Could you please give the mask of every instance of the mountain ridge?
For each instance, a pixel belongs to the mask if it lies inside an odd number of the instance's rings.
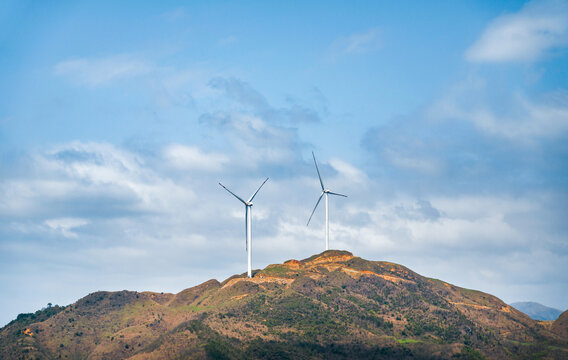
[[[525,302],[516,302],[509,304],[513,307],[522,312],[526,314],[530,317],[535,320],[554,321],[562,314],[562,311],[557,309],[546,306],[536,302],[529,301]]]
[[[47,309],[36,316],[20,316],[0,330],[0,358],[35,358],[144,359],[188,358],[389,358],[500,358],[544,355],[550,358],[565,358],[568,354],[568,323],[565,312],[556,322],[536,321],[490,294],[458,287],[443,281],[424,277],[401,265],[388,262],[364,260],[346,251],[330,250],[302,260],[290,260],[254,271],[251,279],[246,274],[234,275],[221,282],[213,279],[175,294],[125,291],[111,292],[100,291],[87,295],[69,306]]]

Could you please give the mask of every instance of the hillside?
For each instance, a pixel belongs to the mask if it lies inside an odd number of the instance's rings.
[[[344,251],[328,251],[300,261],[292,260],[255,271],[252,280],[238,274],[222,282],[211,280],[176,294],[122,291],[93,293],[66,307],[49,308],[34,314],[22,315],[0,330],[0,359],[73,359],[78,358],[101,359],[230,359],[253,358],[292,359],[403,358],[432,359],[532,358],[539,357],[562,359],[568,358],[568,326],[565,314],[555,323],[535,321],[490,294],[458,287],[439,280],[423,277],[400,265],[386,262],[364,260]]]
[[[513,307],[522,312],[526,314],[533,319],[538,320],[552,321],[557,319],[562,312],[557,309],[551,308],[535,302],[517,302],[509,304]]]

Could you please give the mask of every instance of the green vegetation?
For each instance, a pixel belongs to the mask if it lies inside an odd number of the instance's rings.
[[[476,360],[482,360],[486,359],[481,352],[468,346],[464,346],[462,351],[458,357],[459,359]]]
[[[423,342],[421,340],[411,339],[413,338],[410,338],[406,339],[396,339],[397,342],[401,344],[406,344],[419,343]]]
[[[57,314],[65,309],[65,307],[56,305],[54,306],[49,306],[41,310],[36,311],[35,313],[22,313],[18,315],[16,319],[10,322],[7,327],[11,325],[17,324],[19,326],[26,326],[30,324],[35,323],[42,322]]]
[[[376,358],[399,359],[414,358],[473,359],[532,358],[562,358],[568,350],[568,342],[523,316],[501,310],[502,302],[488,294],[460,288],[435,279],[426,279],[399,265],[354,258],[349,252],[329,251],[303,260],[297,272],[284,265],[272,265],[263,270],[255,271],[257,278],[250,282],[242,276],[231,277],[240,280],[219,282],[212,280],[176,294],[141,293],[125,291],[92,293],[68,307],[50,306],[32,314],[23,314],[0,330],[0,359],[96,358],[122,359],[138,354],[154,357],[188,359],[371,359]],[[272,277],[288,277],[295,280],[290,284],[280,284]],[[551,328],[566,332],[564,323],[558,321]]]
[[[274,265],[272,265],[261,271],[261,273],[266,275],[273,276],[281,276],[281,277],[289,275],[293,272],[286,266]]]

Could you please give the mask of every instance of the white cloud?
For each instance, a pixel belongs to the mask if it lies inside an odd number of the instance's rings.
[[[486,81],[468,80],[449,91],[447,95],[443,98],[430,109],[430,115],[437,118],[467,121],[472,123],[480,130],[487,135],[496,136],[519,142],[530,142],[536,139],[548,139],[560,137],[568,132],[568,91],[558,91],[543,95],[538,98],[530,99],[519,93],[514,94],[497,105],[487,102],[485,98],[490,86]]]
[[[328,59],[333,61],[342,56],[354,54],[363,54],[379,48],[380,46],[379,32],[377,28],[373,28],[361,33],[355,33],[348,36],[338,38],[331,44],[328,53]]]
[[[49,204],[73,201],[97,201],[101,199],[111,200],[118,197],[130,211],[152,211],[175,212],[195,199],[195,195],[191,189],[177,185],[170,179],[161,175],[150,169],[139,155],[106,143],[88,143],[74,142],[61,145],[33,156],[33,166],[43,175],[41,179],[13,179],[5,182],[0,190],[4,193],[6,201],[0,204],[0,211],[4,213],[30,214],[49,212]]]
[[[53,169],[62,169],[67,172],[72,172],[79,177],[83,178],[95,183],[108,183],[125,181],[122,172],[139,173],[142,171],[141,166],[143,162],[142,158],[134,154],[107,143],[87,142],[72,142],[57,146],[45,152],[46,157],[41,155],[37,159]]]
[[[164,149],[164,157],[175,167],[182,170],[197,170],[217,172],[222,170],[223,166],[228,163],[229,159],[227,156],[217,153],[204,153],[202,150],[195,146],[186,146],[179,144],[171,144]]]
[[[256,169],[262,165],[271,164],[280,164],[291,163],[296,157],[296,133],[294,129],[284,127],[270,123],[261,117],[256,115],[238,111],[220,114],[223,124],[216,124],[218,129],[222,131],[223,136],[227,139],[231,146],[233,154],[232,158],[236,163],[245,168]],[[217,120],[209,118],[206,121],[211,124]]]
[[[3,216],[30,217],[37,215],[37,211],[42,208],[42,204],[38,202],[38,196],[44,196],[48,198],[55,198],[73,193],[76,189],[76,185],[59,179],[39,179],[29,178],[27,179],[14,179],[6,180],[0,183],[0,212]]]
[[[63,61],[55,65],[55,75],[64,76],[79,84],[84,84],[90,87],[95,87],[108,84],[115,80],[133,77],[145,74],[151,71],[151,66],[146,62],[127,55],[118,55],[110,57],[95,59],[74,59]]]
[[[343,180],[360,185],[364,185],[368,182],[368,178],[366,174],[361,170],[354,166],[338,158],[334,158],[329,161],[330,165],[339,173]]]
[[[518,139],[522,140],[534,137],[543,137],[545,138],[556,137],[568,131],[568,107],[562,107],[551,105],[533,103],[529,100],[524,98],[518,98],[516,102],[518,105],[519,112],[523,114],[518,117],[505,117],[497,115],[486,108],[481,108],[466,115],[472,121],[481,129],[489,134],[501,136],[512,139]]]
[[[45,221],[45,225],[46,225],[51,229],[56,231],[60,231],[64,237],[69,238],[76,238],[78,235],[70,230],[86,225],[90,223],[90,221],[80,218],[57,218],[55,219],[50,219]]]
[[[216,136],[222,135],[231,149],[232,154],[231,159],[235,164],[250,169],[257,169],[260,165],[277,164],[281,166],[285,164],[292,164],[299,156],[299,141],[297,128],[290,126],[291,121],[296,121],[296,116],[292,116],[295,112],[289,108],[275,109],[269,105],[264,97],[253,89],[247,84],[235,79],[225,79],[217,78],[214,83],[214,87],[224,91],[227,96],[237,102],[238,106],[225,111],[224,110],[203,114],[200,118],[201,123],[207,125],[214,130]]]
[[[360,210],[367,212],[371,220],[367,225],[356,228],[343,225],[347,238],[362,239],[370,243],[375,242],[384,243],[387,238],[393,242],[388,251],[395,253],[404,252],[410,252],[414,254],[418,251],[435,252],[436,247],[444,246],[446,250],[450,248],[463,251],[473,248],[482,249],[489,251],[493,248],[498,249],[508,244],[525,242],[526,238],[506,220],[508,215],[519,212],[529,212],[535,209],[532,206],[528,208],[526,202],[497,196],[481,198],[467,196],[447,198],[441,197],[419,202],[405,196],[388,202],[378,202],[370,208]]]
[[[564,1],[534,1],[524,6],[518,13],[499,17],[490,24],[479,39],[466,51],[466,59],[473,62],[499,62],[522,61],[535,61],[546,55],[552,50],[568,45],[568,4]]]

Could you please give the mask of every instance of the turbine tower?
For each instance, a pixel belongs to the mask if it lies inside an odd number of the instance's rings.
[[[219,185],[222,187],[235,197],[245,205],[245,218],[246,240],[246,249],[248,253],[248,277],[251,278],[252,276],[251,262],[252,262],[251,250],[252,240],[252,208],[253,204],[252,202],[254,198],[262,187],[268,179],[267,177],[260,186],[249,199],[248,202],[244,200],[231,191],[219,182]]]
[[[347,197],[346,195],[341,194],[332,192],[328,189],[326,189],[323,183],[319,170],[314,153],[312,152],[313,157],[322,190],[322,192],[313,210],[307,223],[307,227],[308,226],[314,213],[322,198],[325,194],[325,232],[326,246],[326,250],[329,250],[329,214],[328,195],[334,195],[338,196]]]

